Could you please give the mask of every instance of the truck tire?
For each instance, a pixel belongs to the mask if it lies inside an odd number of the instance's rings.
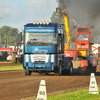
[[[59,70],[57,69],[59,69],[57,65],[55,68],[54,66],[54,74],[55,76],[59,76]]]
[[[62,75],[62,67],[60,62],[59,65],[59,75]]]
[[[3,61],[3,51],[0,51],[0,61]]]
[[[73,75],[73,66],[72,64],[69,70],[69,74],[72,75]]]
[[[59,67],[54,68],[54,75],[57,76],[62,75],[62,68],[61,63],[59,63]]]
[[[11,62],[14,63],[16,63],[16,53],[12,53],[12,58]]]
[[[23,63],[23,56],[21,56],[21,63]]]
[[[32,72],[28,70],[25,70],[25,74],[26,76],[31,75]]]
[[[21,63],[21,59],[19,58],[17,58],[16,61],[17,64],[20,64]]]
[[[3,51],[3,60],[6,61],[7,59],[8,54],[7,51]]]
[[[71,62],[70,70],[69,68],[66,72],[66,74],[71,75],[73,75],[73,64]]]

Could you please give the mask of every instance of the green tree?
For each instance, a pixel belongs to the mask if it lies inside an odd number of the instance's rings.
[[[13,28],[9,26],[2,26],[0,29],[0,43],[4,45],[5,45],[5,39],[7,36],[7,45],[15,45],[16,41],[17,41],[18,33],[18,29],[17,28]]]
[[[54,11],[50,19],[52,20],[50,21],[55,23],[58,22],[58,16],[56,12]]]

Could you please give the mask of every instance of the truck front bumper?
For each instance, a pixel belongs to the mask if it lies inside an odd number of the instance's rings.
[[[53,72],[54,71],[55,63],[45,63],[40,65],[40,64],[29,63],[25,63],[24,62],[23,67],[25,70],[38,71],[46,71]]]

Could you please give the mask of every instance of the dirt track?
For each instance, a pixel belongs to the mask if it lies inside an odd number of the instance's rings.
[[[52,73],[47,76],[46,75],[42,75],[42,76],[37,73],[32,73],[32,75],[30,76],[25,76],[23,71],[11,71],[9,72],[0,72],[0,100],[21,100],[21,98],[24,98],[36,96],[38,91],[39,85],[41,80],[46,80],[47,91],[48,95],[56,94],[61,91],[62,92],[74,91],[74,90],[87,88],[89,87],[90,77],[90,76],[75,75],[73,76],[54,76],[54,74]],[[100,86],[100,67],[99,65],[97,70],[96,77],[98,86]]]

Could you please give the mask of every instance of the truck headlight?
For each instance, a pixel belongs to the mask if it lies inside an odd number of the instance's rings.
[[[25,55],[25,58],[26,62],[29,62],[29,56],[27,55]]]
[[[54,55],[51,55],[51,62],[54,62]]]

